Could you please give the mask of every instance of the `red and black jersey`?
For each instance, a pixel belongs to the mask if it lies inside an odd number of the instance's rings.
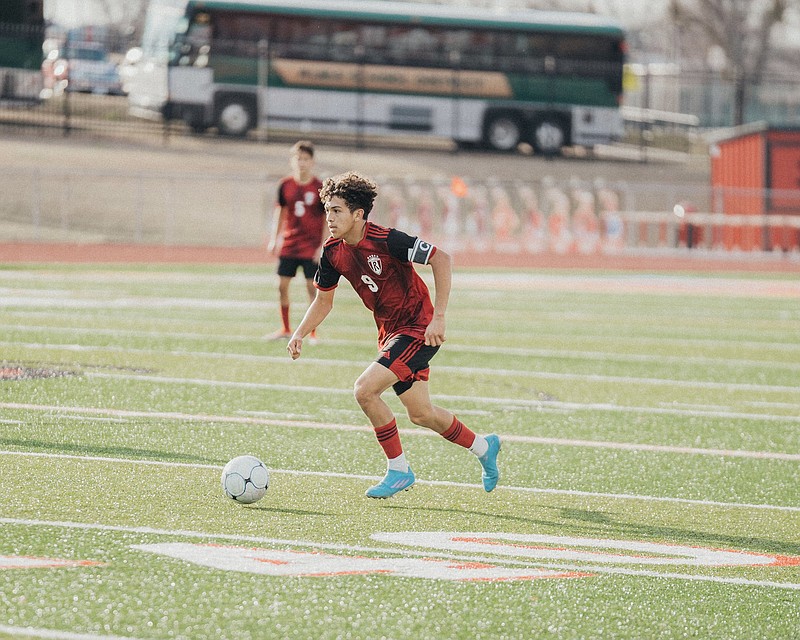
[[[319,190],[323,184],[317,177],[305,184],[300,184],[290,175],[280,182],[278,190],[278,204],[287,209],[282,231],[281,258],[317,259],[316,253],[321,243],[325,216],[324,207],[319,198]]]
[[[399,334],[409,335],[422,339],[426,329],[433,317],[433,307],[427,286],[414,269],[412,262],[426,264],[436,251],[434,246],[400,231],[380,226],[367,220],[364,237],[356,246],[349,245],[340,239],[329,238],[324,246],[314,285],[321,290],[328,291],[338,286],[339,278],[343,276],[349,281],[367,308],[373,312],[378,331],[378,342],[381,347],[389,337]]]

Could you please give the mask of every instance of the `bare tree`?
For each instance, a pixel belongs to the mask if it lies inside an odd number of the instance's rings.
[[[724,53],[727,72],[735,83],[735,125],[744,123],[744,112],[749,87],[758,85],[762,79],[772,50],[771,35],[773,27],[784,20],[789,0],[764,0],[760,3],[749,0],[670,0],[670,13],[676,24],[681,25],[690,31],[695,30],[703,34],[708,43],[717,47]]]

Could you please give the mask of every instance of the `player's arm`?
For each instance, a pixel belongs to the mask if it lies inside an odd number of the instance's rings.
[[[288,351],[293,360],[299,358],[301,353],[303,338],[313,331],[326,318],[332,309],[335,289],[325,290],[318,289],[314,300],[310,305],[305,314],[301,322],[295,330],[287,346]]]
[[[440,346],[445,340],[445,332],[446,326],[445,315],[449,300],[452,283],[452,270],[451,257],[438,247],[428,261],[433,273],[435,293],[434,300],[434,314],[431,322],[425,330],[425,344],[431,346]]]
[[[288,207],[276,204],[273,214],[273,223],[268,244],[268,251],[271,253],[275,253],[278,247],[278,242],[288,211]]]

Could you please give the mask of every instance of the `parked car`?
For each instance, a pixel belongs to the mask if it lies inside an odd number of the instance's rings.
[[[65,57],[68,62],[68,75],[67,90],[92,93],[109,94],[122,94],[122,84],[116,64],[110,60],[107,53],[103,47],[94,43],[71,43],[65,50]]]
[[[57,95],[63,91],[71,91],[102,94],[123,94],[123,88],[117,64],[110,60],[107,52],[100,44],[91,42],[70,43],[62,50],[54,49],[49,52],[42,64],[43,83],[45,90]]]

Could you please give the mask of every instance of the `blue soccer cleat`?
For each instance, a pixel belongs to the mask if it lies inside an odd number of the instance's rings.
[[[366,492],[367,497],[383,499],[391,497],[401,491],[410,489],[415,481],[415,475],[409,466],[408,472],[403,472],[389,469],[381,482],[369,488]]]
[[[497,485],[499,478],[499,471],[497,465],[497,457],[501,447],[500,438],[494,434],[484,436],[488,444],[488,450],[479,460],[483,468],[482,477],[483,485],[486,492],[491,492]]]

